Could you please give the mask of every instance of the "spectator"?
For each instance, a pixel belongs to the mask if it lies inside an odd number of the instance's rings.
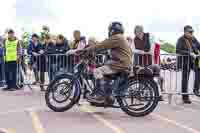
[[[36,66],[37,62],[36,64],[37,57],[39,54],[39,49],[41,48],[38,48],[42,46],[41,45],[39,42],[39,38],[37,34],[33,34],[31,38],[31,41],[29,43],[27,52],[30,57],[30,59],[29,66],[32,71],[32,67],[34,72],[35,78],[35,82],[32,84],[37,84],[39,82],[39,78],[37,72],[37,68]]]
[[[149,67],[157,76],[157,79],[161,89],[162,92],[163,90],[163,84],[164,80],[160,75],[160,67],[157,65],[154,64],[158,64],[160,59],[159,57],[160,55],[160,50],[159,43],[157,42],[155,42],[154,36],[149,33],[144,33],[143,28],[143,27],[138,25],[138,26],[135,27],[135,33],[136,37],[134,38],[135,50],[136,48],[135,52],[139,52],[139,54],[137,53],[134,54],[135,65],[137,66],[137,65],[145,67]],[[160,101],[163,101],[163,97],[161,95],[159,98]]]
[[[52,43],[55,44],[56,44],[57,40],[57,36],[53,36],[52,39]]]
[[[48,67],[47,62],[46,58],[47,60],[46,52],[48,48],[49,45],[53,44],[52,41],[51,36],[48,34],[47,34],[44,39],[44,44],[41,44],[41,46],[39,50],[39,53],[40,55],[37,61],[37,67],[40,74],[40,85],[41,91],[45,91],[44,87],[45,77],[45,72],[47,72]]]
[[[57,43],[53,42],[53,38],[51,41],[50,39],[47,35],[45,38],[46,38],[45,41],[46,39],[45,44],[46,46],[45,55],[47,55],[48,59],[48,63],[49,69],[48,71],[49,79],[51,82],[54,78],[55,73],[57,68],[57,64],[56,63],[57,59],[55,53],[56,55],[56,44]]]
[[[69,49],[70,51],[70,49],[67,39],[62,35],[58,35],[57,38],[56,49],[57,53],[61,54],[65,54]],[[59,55],[58,58],[58,64],[59,70],[63,70],[67,68],[68,70],[70,69],[68,63],[69,65],[70,61],[69,57],[67,57],[64,55]]]
[[[135,53],[134,58],[135,56],[135,64],[141,66],[148,66],[152,64],[152,60],[151,47],[151,41],[152,36],[148,33],[144,33],[143,31],[143,27],[138,25],[138,26],[135,27],[135,35],[136,35],[134,39],[135,49],[138,50],[134,52],[138,52],[137,51],[140,53]],[[150,54],[143,54],[144,52],[148,52]]]
[[[18,89],[17,86],[17,69],[16,70],[18,61],[19,63],[20,56],[21,46],[18,40],[15,36],[14,32],[12,29],[8,30],[8,37],[5,41],[4,43],[5,55],[5,74],[7,86],[8,87],[3,89],[3,90],[8,91],[14,91]]]
[[[48,26],[44,25],[43,27],[42,25],[42,32],[47,35],[49,35],[50,29]],[[45,39],[45,36],[44,37]]]
[[[160,42],[156,41],[157,42],[152,42],[153,47],[152,45],[153,58],[154,56],[153,60],[153,64],[157,64],[160,65]],[[151,40],[154,41],[154,39]]]
[[[83,49],[86,45],[86,41],[85,37],[81,37],[81,35],[80,31],[76,30],[74,32],[74,42],[73,40],[71,48],[72,50],[70,51],[75,52],[76,50],[80,50]],[[74,68],[75,64],[77,64],[78,63],[80,59],[79,60],[79,56],[73,55],[70,56],[70,60],[71,64],[70,62],[71,66],[72,64],[71,68]]]
[[[77,49],[79,45],[81,36],[81,34],[79,30],[75,30],[73,34],[74,40],[72,43],[71,49]]]
[[[40,40],[41,39],[40,41],[43,45],[45,42],[46,35],[47,36],[51,35],[50,34],[50,28],[49,27],[44,25],[42,28],[41,36]]]
[[[73,48],[71,49],[77,49],[75,50],[79,49],[83,49],[86,45],[86,39],[83,35],[82,37],[80,31],[76,30],[74,32],[74,40],[71,47]]]
[[[51,81],[53,80],[56,73],[56,70],[57,72],[59,68],[58,66],[57,57],[56,53],[57,55],[56,48],[57,37],[55,36],[52,37],[52,42],[48,45],[46,53],[48,57],[48,64],[49,68],[48,72],[49,76],[49,80]]]
[[[29,44],[28,51],[28,53],[31,57],[31,63],[30,61],[31,69],[32,67],[34,72],[35,78],[35,82],[32,84],[36,84],[39,83],[44,82],[44,73],[40,72],[39,74],[39,70],[40,70],[42,65],[40,64],[45,64],[45,62],[41,63],[41,58],[40,53],[42,53],[43,45],[42,47],[42,43],[41,45],[39,41],[39,36],[37,34],[33,34],[31,40]],[[41,91],[43,91],[43,88],[41,88]]]
[[[56,43],[52,43],[52,42],[48,45],[47,52],[49,54],[54,54],[49,56],[49,62],[50,70],[49,68],[50,72],[49,70],[50,81],[53,80],[55,75],[57,71],[60,71],[66,69],[66,68],[68,64],[69,63],[67,58],[66,55],[62,55],[65,53],[70,49],[68,45],[68,41],[65,39],[63,35],[58,35],[57,38]]]
[[[177,57],[177,67],[182,70],[182,91],[183,93],[187,93],[188,91],[188,85],[189,77],[191,69],[194,69],[195,68],[194,59],[191,55],[193,55],[198,54],[198,53],[200,49],[200,45],[198,41],[193,35],[194,30],[193,30],[192,26],[187,25],[187,26],[184,27],[184,35],[179,38],[176,45],[176,53],[182,55]],[[191,102],[188,94],[184,94],[182,95],[183,103],[187,104],[191,104]],[[198,90],[199,89],[198,82],[199,80],[197,75],[195,73],[195,80],[194,89]],[[193,53],[195,54],[192,54]]]
[[[0,44],[0,87],[3,87],[4,85],[3,81],[4,79],[4,53],[3,44]]]

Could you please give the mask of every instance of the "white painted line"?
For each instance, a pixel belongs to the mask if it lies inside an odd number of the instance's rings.
[[[122,129],[115,125],[106,120],[100,116],[95,114],[94,115],[94,111],[91,111],[94,109],[89,109],[91,108],[85,106],[81,106],[80,109],[85,112],[89,113],[95,118],[99,121],[101,122],[106,126],[112,130],[113,130],[114,133],[125,133]]]
[[[174,120],[169,119],[166,117],[156,114],[150,114],[153,116],[168,123],[174,125],[178,127],[186,130],[192,133],[200,133],[200,131],[199,131],[188,126],[182,124]]]
[[[0,133],[16,133],[15,129],[8,129],[0,128]]]
[[[36,112],[29,112],[31,117],[33,126],[36,132],[37,133],[45,133],[44,129],[42,125]]]

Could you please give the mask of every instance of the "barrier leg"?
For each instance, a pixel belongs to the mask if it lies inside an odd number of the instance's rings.
[[[168,104],[172,104],[172,98],[173,94],[168,94]]]

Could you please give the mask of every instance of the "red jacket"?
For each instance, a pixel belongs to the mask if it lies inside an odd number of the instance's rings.
[[[154,63],[156,64],[160,64],[160,44],[156,43],[155,45],[154,52]]]

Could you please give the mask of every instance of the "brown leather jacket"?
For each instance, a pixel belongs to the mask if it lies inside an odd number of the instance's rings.
[[[86,48],[87,51],[94,51],[109,50],[110,48],[111,52],[111,61],[108,63],[105,64],[109,66],[110,67],[115,71],[122,71],[129,72],[132,64],[132,51],[128,44],[128,42],[124,36],[120,34],[117,34],[105,40],[104,41],[90,47]]]

